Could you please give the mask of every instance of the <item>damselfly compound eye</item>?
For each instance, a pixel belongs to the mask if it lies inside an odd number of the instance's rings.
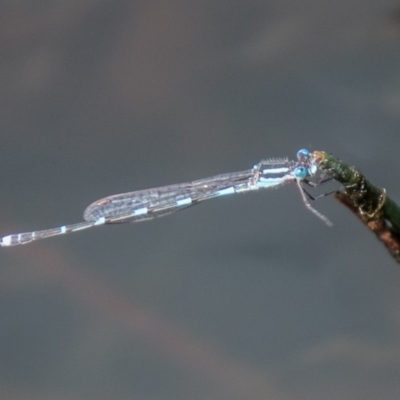
[[[297,152],[297,156],[298,160],[301,160],[305,158],[309,158],[310,154],[311,154],[309,150],[305,149],[301,149]]]
[[[293,175],[296,179],[300,179],[301,180],[308,176],[308,171],[306,167],[302,166],[297,166],[293,171]]]

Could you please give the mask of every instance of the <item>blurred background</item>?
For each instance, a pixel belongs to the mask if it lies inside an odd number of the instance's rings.
[[[248,169],[265,157],[294,156],[299,148],[327,151],[362,170],[376,184],[386,188],[391,197],[400,200],[399,162],[400,128],[400,2],[392,0],[306,0],[299,2],[283,0],[222,0],[118,1],[96,0],[45,1],[3,0],[0,6],[0,170],[0,236],[79,222],[88,203],[108,195],[198,179],[221,173]],[[327,196],[315,205],[336,224],[331,229],[306,210],[294,184],[275,190],[221,198],[152,222],[103,227],[0,250],[0,398],[13,400],[126,399],[216,399],[399,399],[400,389],[400,270],[381,244],[343,207]]]

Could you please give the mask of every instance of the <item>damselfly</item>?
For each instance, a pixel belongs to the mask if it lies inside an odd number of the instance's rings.
[[[307,207],[328,225],[332,225],[328,219],[312,207],[307,197],[302,183],[316,186],[309,179],[317,173],[317,166],[313,163],[308,150],[302,149],[297,152],[297,161],[291,161],[287,159],[271,159],[262,161],[249,170],[223,174],[190,182],[114,195],[96,201],[87,207],[83,215],[85,222],[67,225],[51,229],[9,235],[0,239],[0,246],[11,246],[28,243],[32,241],[49,237],[82,230],[101,225],[144,221],[149,220],[181,210],[197,204],[205,200],[230,194],[241,193],[278,186],[288,182],[295,182],[298,186],[304,202]]]

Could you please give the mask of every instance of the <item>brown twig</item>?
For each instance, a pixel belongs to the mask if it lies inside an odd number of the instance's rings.
[[[374,233],[380,241],[382,241],[394,259],[400,264],[400,208],[387,194],[385,189],[377,187],[367,180],[359,170],[345,164],[341,161],[322,151],[314,151],[312,154],[313,159],[318,168],[343,185],[343,190],[335,193],[335,198],[349,209],[362,221],[364,225]]]

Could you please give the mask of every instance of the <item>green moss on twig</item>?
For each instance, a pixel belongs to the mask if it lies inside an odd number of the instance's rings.
[[[343,189],[335,193],[335,198],[348,208],[383,242],[390,253],[396,261],[400,263],[400,208],[387,194],[385,189],[377,187],[367,180],[359,170],[354,167],[348,165],[326,153],[321,151],[314,151],[311,156],[319,169],[343,185]]]

